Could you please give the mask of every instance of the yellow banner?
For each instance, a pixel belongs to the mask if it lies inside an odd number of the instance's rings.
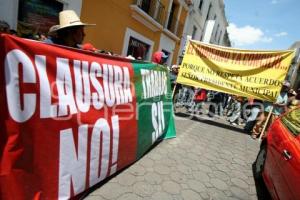
[[[295,52],[290,50],[284,51],[258,51],[242,50],[205,44],[195,41],[189,41],[185,53],[180,69],[177,82],[183,84],[231,94],[274,102],[280,92],[282,85],[291,63],[292,59],[295,55]]]

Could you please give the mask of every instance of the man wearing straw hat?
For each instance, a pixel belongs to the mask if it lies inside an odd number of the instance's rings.
[[[53,41],[53,43],[57,44],[71,47],[75,48],[79,48],[83,41],[85,36],[84,29],[85,26],[96,25],[94,24],[89,24],[81,22],[79,17],[77,15],[73,10],[64,10],[59,13],[59,28],[58,26],[56,30],[57,36],[57,40]]]

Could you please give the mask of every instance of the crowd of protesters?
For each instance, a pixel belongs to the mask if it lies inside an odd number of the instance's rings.
[[[296,91],[290,88],[290,82],[284,81],[281,91],[275,103],[254,99],[237,96],[214,91],[210,91],[203,88],[196,88],[189,86],[182,86],[175,96],[174,105],[175,109],[179,107],[185,107],[187,112],[192,114],[195,116],[207,115],[211,118],[217,117],[226,120],[233,126],[242,126],[245,132],[251,135],[253,139],[258,138],[262,132],[263,128],[267,122],[265,130],[267,130],[268,126],[279,116],[289,110],[295,108],[300,105],[300,88]],[[265,131],[262,137],[265,137]],[[269,119],[267,119],[269,115]]]
[[[300,88],[296,91],[290,88],[290,83],[285,81],[283,84],[282,89],[275,103],[265,102],[255,99],[248,99],[243,97],[231,95],[219,92],[207,90],[204,88],[197,88],[189,86],[184,86],[176,83],[177,76],[180,68],[179,65],[173,65],[172,67],[168,67],[170,74],[171,87],[176,88],[174,91],[174,107],[185,107],[187,112],[192,114],[201,115],[205,114],[212,118],[217,117],[225,119],[233,126],[244,125],[244,131],[250,134],[254,139],[259,137],[266,122],[269,115],[269,118],[267,126],[275,119],[287,110],[292,109],[300,105]],[[46,35],[42,34],[38,34],[32,35],[31,39],[39,40],[49,44],[56,44],[81,49],[98,53],[119,56],[112,52],[96,49],[92,44],[88,43],[82,44],[85,36],[84,28],[87,26],[92,26],[96,24],[83,23],[73,10],[65,10],[59,13],[59,24],[51,27]],[[165,52],[160,51],[153,53],[152,62],[166,66],[166,62],[169,56],[164,53]],[[0,20],[0,34],[3,33],[17,35],[16,31],[11,29],[8,23]],[[130,55],[125,58],[141,60],[141,58],[135,58]]]

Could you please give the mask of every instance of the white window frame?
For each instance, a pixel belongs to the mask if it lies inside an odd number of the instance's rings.
[[[127,56],[128,49],[130,37],[132,37],[141,41],[148,45],[149,45],[149,50],[146,55],[146,60],[149,61],[151,60],[151,56],[153,51],[154,42],[146,37],[131,29],[127,27],[125,33],[123,44],[123,48],[122,53],[123,56]]]

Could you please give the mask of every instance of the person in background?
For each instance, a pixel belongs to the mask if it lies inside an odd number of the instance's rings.
[[[300,100],[296,99],[297,93],[298,92],[296,92],[292,89],[290,89],[288,95],[288,110],[291,110],[296,108],[300,104]]]
[[[36,33],[37,39],[37,40],[41,41],[45,41],[47,38],[47,36],[46,35],[42,33],[38,33],[37,35]]]
[[[8,23],[2,20],[0,20],[0,34],[3,33],[10,34],[10,27]]]
[[[47,37],[43,42],[50,44],[55,44],[59,43],[57,36],[57,32],[56,32],[59,27],[59,25],[54,25],[50,27],[48,32],[48,36]]]
[[[168,54],[167,56],[164,52],[160,51],[158,51],[154,53],[152,57],[152,62],[158,64],[164,65],[166,62],[168,58]]]
[[[271,111],[271,113],[270,118],[266,126],[266,128],[264,134],[266,133],[269,126],[276,118],[282,114],[287,110],[288,96],[288,92],[290,88],[290,84],[288,81],[284,81],[280,93],[277,98],[275,103],[267,102],[264,103],[264,113],[261,114],[254,127],[253,126],[252,134],[252,138],[257,138],[260,134],[266,121],[267,117]]]
[[[198,114],[198,115],[203,113],[202,110],[202,109],[207,97],[207,91],[204,89],[199,88],[195,89],[194,101],[192,105],[189,110],[189,112]]]
[[[246,123],[244,129],[245,132],[251,134],[251,132],[256,122],[257,121],[260,114],[263,113],[263,102],[262,100],[254,99],[250,99],[248,102],[250,106],[250,116],[247,118]]]
[[[239,124],[239,119],[241,115],[241,107],[243,100],[243,98],[241,97],[234,96],[233,98],[234,100],[232,106],[233,109],[231,115],[228,116],[227,120],[229,121],[231,125],[236,126]]]
[[[172,65],[170,73],[170,77],[171,87],[172,89],[176,83],[177,78],[179,70],[179,66],[177,65]]]
[[[288,105],[292,100],[296,99],[297,94],[295,90],[291,89],[288,91]]]
[[[296,93],[297,93],[295,98],[298,100],[300,100],[300,88],[298,88]]]
[[[62,45],[75,48],[81,48],[81,46],[85,36],[84,28],[85,26],[96,25],[94,24],[89,24],[81,22],[79,17],[77,15],[73,10],[64,10],[59,13],[59,26],[56,30],[57,38],[56,40],[52,40],[53,43],[56,44]]]
[[[96,53],[98,53],[99,50],[94,47],[91,43],[86,43],[81,46],[81,47],[83,50],[90,51]]]
[[[17,31],[13,29],[10,29],[10,34],[16,36],[18,36]]]

